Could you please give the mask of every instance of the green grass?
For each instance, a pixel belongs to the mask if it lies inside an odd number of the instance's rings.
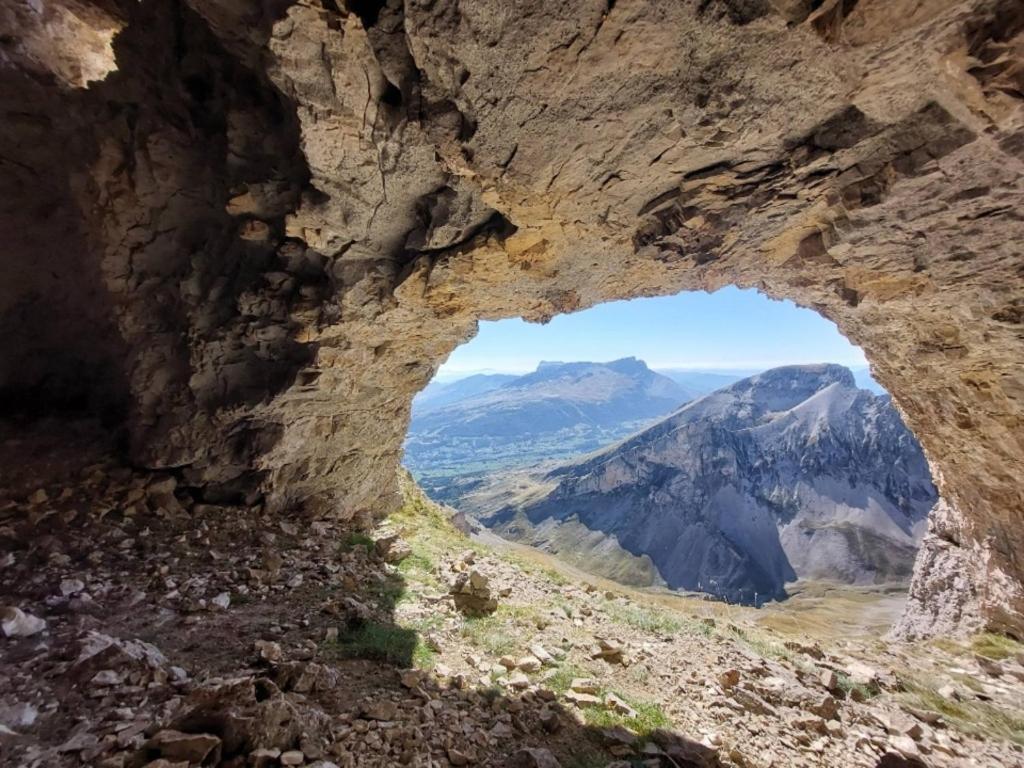
[[[517,554],[507,553],[502,556],[505,561],[515,566],[525,573],[542,577],[554,585],[562,587],[571,583],[571,580],[554,567],[537,563]]]
[[[941,696],[933,686],[918,680],[906,684],[906,692],[900,695],[901,700],[914,707],[938,713],[961,730],[989,738],[996,737],[1010,740],[1024,746],[1024,714],[1018,711],[1008,712],[989,703],[978,700],[968,701],[958,701]]]
[[[983,633],[972,637],[970,647],[973,652],[981,656],[994,660],[1003,660],[1024,653],[1024,645],[1006,636],[992,633]]]
[[[880,690],[876,687],[854,682],[849,676],[843,673],[836,674],[838,688],[843,691],[847,698],[854,698],[855,700],[866,701],[879,694]]]
[[[792,657],[792,653],[781,643],[769,639],[755,631],[751,631],[730,623],[728,631],[745,645],[763,658],[771,658],[789,661]]]
[[[623,624],[648,633],[665,634],[676,634],[684,628],[684,624],[679,618],[657,609],[640,606],[630,603],[623,603],[616,601],[606,601],[604,608],[605,612],[612,621]]]
[[[368,622],[363,625],[340,636],[338,640],[325,643],[322,650],[328,657],[369,659],[404,667],[417,666],[426,668],[431,667],[436,659],[436,653],[424,643],[417,632],[407,628],[376,622]]]
[[[563,664],[557,667],[555,674],[546,680],[544,685],[551,690],[560,695],[566,693],[570,688],[573,679],[578,678],[588,678],[593,675],[587,670],[572,664]]]
[[[1024,644],[1004,635],[992,633],[981,633],[972,637],[965,643],[943,638],[932,641],[932,645],[952,655],[962,655],[966,653],[973,653],[986,658],[998,661],[1024,654]]]
[[[634,719],[602,706],[589,706],[582,709],[585,722],[589,726],[599,728],[607,728],[617,726],[621,726],[636,732],[641,740],[645,739],[654,731],[661,728],[672,728],[671,721],[660,706],[656,702],[643,701],[614,692],[638,713]],[[602,691],[602,698],[606,693]]]
[[[520,644],[511,634],[509,629],[506,625],[506,617],[495,614],[487,616],[477,617],[466,617],[459,633],[475,647],[481,649],[494,656],[500,656],[511,654],[517,650]]]
[[[340,552],[349,552],[353,550],[358,546],[365,547],[367,552],[372,552],[376,543],[370,536],[365,533],[357,531],[352,531],[343,536],[338,546]]]

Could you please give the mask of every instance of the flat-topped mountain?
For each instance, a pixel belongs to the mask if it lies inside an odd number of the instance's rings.
[[[652,371],[641,361],[632,357],[606,363],[578,362],[542,362],[534,372],[513,379],[440,408],[414,415],[410,429],[411,435],[486,436],[523,435],[547,433],[583,424],[609,426],[624,422],[659,417],[691,398],[693,393],[665,376]]]
[[[801,578],[831,578],[853,583],[899,580],[908,577],[925,517],[937,498],[925,458],[888,398],[857,388],[851,371],[838,365],[780,367],[745,379],[689,403],[655,425],[593,455],[542,474],[508,476],[496,479],[463,500],[462,508],[505,536],[567,553],[586,567],[614,576],[627,573],[632,581],[662,581],[670,587],[700,590],[745,603],[784,596],[786,582]]]
[[[477,471],[524,466],[544,460],[559,459],[592,451],[639,430],[703,392],[682,385],[648,368],[644,362],[632,357],[606,363],[584,362],[542,362],[534,372],[496,383],[492,377],[473,377],[432,392],[414,411],[406,445],[406,464],[435,499],[452,501],[461,493],[466,475]],[[437,408],[437,398],[453,395],[457,398]],[[453,486],[458,477],[459,489]]]

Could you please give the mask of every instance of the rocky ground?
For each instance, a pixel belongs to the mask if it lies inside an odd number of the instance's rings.
[[[0,433],[0,606],[0,765],[180,768],[191,766],[526,766],[575,768],[617,766],[1024,766],[1024,647],[994,636],[909,646],[862,639],[828,642],[769,630],[742,614],[681,601],[675,609],[473,542],[451,527],[445,514],[405,481],[405,505],[378,529],[365,534],[336,519],[266,514],[258,507],[202,503],[169,474],[141,473],[119,464],[93,425],[5,425]]]

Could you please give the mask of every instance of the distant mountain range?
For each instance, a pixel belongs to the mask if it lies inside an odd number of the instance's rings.
[[[691,402],[641,433],[560,467],[501,473],[462,489],[459,507],[502,535],[549,549],[587,569],[634,584],[664,583],[671,588],[697,590],[748,603],[784,597],[786,583],[797,578],[831,578],[851,583],[882,582],[907,578],[924,521],[936,498],[925,457],[888,399],[858,388],[851,370],[835,365],[781,367],[741,380]]]
[[[432,382],[413,399],[413,413],[414,417],[452,404],[497,388],[520,377],[514,374],[476,374],[449,382]]]
[[[426,389],[414,403],[404,462],[424,488],[435,500],[453,502],[485,472],[524,466],[552,459],[561,459],[595,450],[641,429],[690,400],[715,388],[716,382],[679,383],[648,368],[642,360],[627,358],[607,363],[577,362],[542,362],[534,372],[521,376],[481,375]]]

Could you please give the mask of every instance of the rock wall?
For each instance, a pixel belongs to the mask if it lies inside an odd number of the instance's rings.
[[[1017,0],[616,0],[350,0],[196,0],[141,4],[125,0],[8,0],[0,11],[0,231],[8,248],[0,269],[0,389],[12,411],[84,404],[104,410],[138,465],[173,469],[205,498],[328,507],[350,517],[375,514],[389,506],[411,399],[455,346],[473,335],[476,321],[519,315],[535,322],[611,299],[740,285],[816,309],[863,348],[927,452],[946,504],[936,516],[916,574],[904,634],[988,624],[1024,633],[1024,428],[1024,272],[1019,244],[1024,240],[1024,9]]]

